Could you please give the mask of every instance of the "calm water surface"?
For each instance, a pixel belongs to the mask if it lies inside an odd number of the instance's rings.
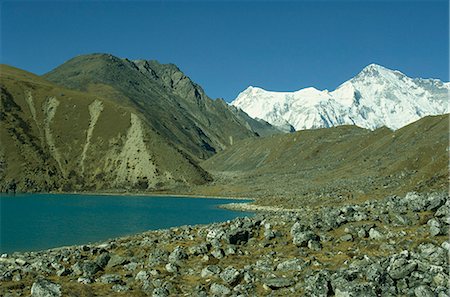
[[[22,194],[13,196],[1,194],[0,199],[0,206],[1,222],[0,229],[0,252],[33,251],[68,245],[83,244],[146,231],[183,225],[202,224],[229,220],[241,216],[247,216],[253,214],[220,209],[217,205],[233,202],[237,202],[226,199],[207,199],[141,196],[116,196],[41,194]]]

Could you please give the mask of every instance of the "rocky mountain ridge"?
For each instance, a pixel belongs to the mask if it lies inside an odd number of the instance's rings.
[[[385,126],[391,129],[396,130],[425,116],[449,113],[449,99],[450,83],[445,83],[436,79],[412,79],[399,71],[391,70],[376,64],[371,64],[363,69],[358,75],[342,84],[334,91],[325,90],[321,91],[311,87],[292,92],[273,92],[251,86],[241,93],[231,104],[241,109],[253,117],[262,119],[287,131],[291,130],[291,126],[298,130],[332,127],[342,125],[354,125],[372,130]]]
[[[105,54],[95,54],[76,57],[42,77],[2,64],[0,73],[1,95],[1,125],[0,129],[2,144],[0,151],[0,191],[34,192],[63,191],[163,191],[170,188],[204,183],[210,181],[211,176],[198,165],[198,161],[208,157],[240,140],[281,132],[265,122],[254,120],[243,112],[227,105],[223,100],[211,100],[204,92],[201,87],[194,83],[173,64],[164,65],[154,61],[132,61]]]

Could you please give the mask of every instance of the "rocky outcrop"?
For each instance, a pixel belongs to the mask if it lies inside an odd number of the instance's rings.
[[[174,296],[185,295],[208,296],[382,296],[446,296],[449,289],[449,262],[450,242],[448,238],[448,209],[450,205],[447,193],[435,193],[425,194],[409,193],[404,196],[390,196],[380,200],[371,200],[356,204],[325,207],[292,212],[261,212],[250,218],[238,218],[228,222],[194,226],[183,226],[166,230],[153,231],[129,237],[115,239],[99,244],[59,248],[40,252],[16,253],[0,256],[0,295],[5,296],[12,294],[25,295],[43,291],[53,295],[31,295],[36,296],[64,296],[81,291],[97,294],[115,294],[119,296]],[[440,220],[439,234],[431,236],[429,220]],[[411,218],[406,225],[399,226],[395,215]],[[384,237],[371,236],[376,231]]]

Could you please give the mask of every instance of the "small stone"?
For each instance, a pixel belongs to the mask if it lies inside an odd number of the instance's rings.
[[[377,240],[379,240],[384,239],[384,235],[381,234],[377,229],[373,228],[372,227],[369,231],[369,235],[370,239]]]
[[[68,269],[64,267],[62,268],[59,270],[58,270],[56,274],[59,276],[66,276],[72,273],[72,270],[70,269]]]
[[[262,283],[271,289],[275,290],[277,289],[289,287],[293,285],[294,283],[293,279],[282,277],[275,277],[273,278],[264,279]]]
[[[149,279],[150,276],[149,275],[146,270],[142,270],[138,272],[135,278],[135,280],[143,282]]]
[[[176,265],[172,263],[169,263],[165,265],[165,268],[167,272],[172,273],[177,273],[178,271],[178,266],[176,266]]]
[[[435,295],[428,286],[424,285],[420,285],[422,286],[419,286],[414,289],[414,293],[416,297],[434,297]]]
[[[304,265],[305,265],[305,261],[301,259],[291,259],[278,264],[276,268],[277,271],[301,271]]]
[[[31,297],[57,297],[62,296],[61,290],[61,286],[58,284],[49,281],[45,279],[38,279],[37,281],[33,283],[31,290]]]
[[[340,241],[343,242],[353,241],[353,236],[350,234],[346,234],[340,237]]]
[[[90,277],[94,275],[98,272],[102,270],[101,268],[97,263],[89,261],[85,261],[81,266],[81,270],[83,271],[83,275],[89,277]]]
[[[321,243],[317,240],[309,240],[307,245],[309,249],[316,251],[320,251],[322,248],[322,247]]]
[[[18,258],[16,260],[15,258],[15,263],[19,264],[17,265],[25,266],[27,263],[25,260]]]
[[[236,269],[230,266],[220,273],[220,278],[226,283],[233,286],[234,285],[236,285],[240,280],[242,276],[242,274]]]
[[[96,261],[97,265],[103,269],[107,266],[108,263],[111,258],[109,254],[110,253],[102,253],[101,255],[97,257]]]
[[[79,277],[77,280],[77,282],[84,284],[89,284],[93,282],[91,278],[85,277]]]
[[[409,275],[417,268],[417,263],[415,262],[409,261],[403,258],[393,260],[392,264],[388,267],[388,272],[389,274],[394,280],[403,279]]]
[[[427,222],[427,224],[429,227],[430,234],[431,236],[435,236],[440,235],[441,231],[441,224],[437,219],[433,218]]]
[[[219,274],[221,271],[220,267],[216,265],[208,265],[208,266],[202,269],[201,273],[201,277],[204,278],[209,277],[215,275],[219,275]]]
[[[160,287],[159,288],[155,288],[152,293],[152,297],[165,297],[169,296],[169,292],[166,288]]]
[[[188,257],[183,248],[179,246],[177,246],[168,257],[170,263],[176,263],[180,261],[188,258]]]
[[[210,285],[210,293],[214,295],[221,296],[227,296],[231,294],[231,290],[225,286],[220,284],[214,283]]]
[[[367,236],[367,232],[364,228],[360,228],[357,232],[358,237],[361,238],[366,238]]]
[[[225,256],[224,251],[221,249],[214,249],[211,251],[211,255],[215,258],[220,260],[221,259]]]
[[[107,267],[114,267],[122,265],[129,263],[129,261],[125,258],[121,256],[117,255],[111,255],[107,265]]]
[[[122,284],[115,284],[114,286],[113,284],[112,290],[116,292],[123,292],[128,291],[131,289],[127,286]]]
[[[98,280],[99,282],[107,284],[118,284],[123,283],[121,279],[121,276],[116,274],[105,274],[98,278]]]

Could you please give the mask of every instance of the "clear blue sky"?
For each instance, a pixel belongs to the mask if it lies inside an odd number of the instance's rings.
[[[448,1],[412,1],[402,0],[380,1],[331,1],[298,1],[284,2],[236,1],[230,2],[214,1],[192,2],[154,1],[118,2],[88,2],[84,1],[66,2],[18,1],[1,3],[1,62],[39,74],[44,73],[76,55],[97,52],[105,52],[132,59],[156,59],[163,63],[175,63],[189,76],[203,87],[211,98],[223,97],[229,102],[249,85],[262,87],[269,90],[290,91],[310,86],[331,90],[356,74],[365,66],[371,63],[377,63],[389,68],[397,69],[412,77],[439,78],[448,82],[449,52],[449,12]]]

